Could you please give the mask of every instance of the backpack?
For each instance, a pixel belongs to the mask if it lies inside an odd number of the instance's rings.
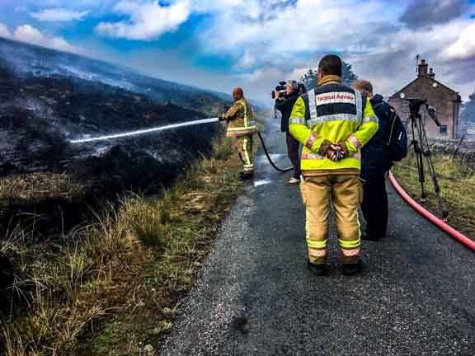
[[[389,136],[386,142],[389,154],[390,161],[399,161],[406,157],[407,153],[407,133],[405,127],[397,113],[395,109],[391,105],[390,108],[389,131]]]

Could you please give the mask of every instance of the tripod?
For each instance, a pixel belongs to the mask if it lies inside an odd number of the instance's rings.
[[[421,203],[426,201],[424,157],[425,158],[427,170],[432,180],[434,191],[438,200],[439,210],[443,219],[446,220],[448,216],[448,212],[445,208],[445,205],[441,196],[441,192],[436,172],[431,156],[430,146],[428,140],[427,135],[420,111],[422,105],[425,106],[430,116],[437,126],[440,127],[440,123],[436,116],[435,109],[427,104],[426,100],[416,99],[408,99],[409,103],[410,115],[409,117],[411,126],[412,138],[411,144],[413,147],[416,158],[419,180],[421,187]]]

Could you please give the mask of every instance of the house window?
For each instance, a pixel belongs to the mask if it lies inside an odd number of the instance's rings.
[[[440,134],[442,134],[446,135],[447,133],[447,125],[441,125],[440,128]]]

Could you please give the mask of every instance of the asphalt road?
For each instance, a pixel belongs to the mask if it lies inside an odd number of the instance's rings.
[[[336,270],[329,277],[316,277],[306,269],[305,218],[298,187],[284,185],[290,174],[281,175],[271,169],[261,151],[257,158],[257,175],[253,182],[246,183],[244,194],[237,201],[226,221],[213,250],[205,261],[196,287],[182,305],[181,314],[171,334],[160,347],[160,354],[167,355],[467,355],[475,355],[475,254],[455,242],[408,207],[393,190],[389,189],[390,217],[388,238],[378,242],[363,242],[363,257],[367,267],[361,275],[348,277]],[[273,156],[281,166],[288,166],[283,135],[274,131],[266,134],[271,151],[278,154]],[[330,235],[332,262],[337,263],[335,232],[333,228]]]

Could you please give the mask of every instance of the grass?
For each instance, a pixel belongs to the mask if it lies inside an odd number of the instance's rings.
[[[156,197],[130,195],[124,198],[119,208],[105,208],[92,224],[74,229],[65,237],[64,241],[32,244],[34,231],[13,227],[0,243],[1,254],[8,257],[17,267],[11,293],[25,304],[25,309],[14,317],[2,320],[1,333],[6,355],[57,355],[70,354],[123,355],[151,353],[155,342],[170,330],[180,299],[191,287],[200,262],[209,250],[223,217],[236,196],[240,183],[236,176],[241,164],[233,153],[230,142],[226,139],[215,143],[213,155],[193,165],[173,188]],[[0,192],[5,195],[23,196],[18,184],[4,184]],[[33,197],[28,188],[25,196]]]
[[[445,154],[435,154],[432,157],[437,174],[442,196],[449,214],[448,219],[448,223],[462,232],[475,241],[475,196],[473,193],[475,190],[475,175],[473,169],[456,158]],[[421,192],[415,157],[413,153],[401,162],[395,165],[392,170],[404,189],[414,198],[419,201]],[[426,182],[427,201],[423,204],[438,216],[440,216],[440,211],[438,207],[438,203],[431,178],[427,175]]]
[[[49,198],[63,198],[72,200],[80,198],[84,193],[84,188],[66,173],[61,174],[46,172],[39,172],[37,173],[25,174],[0,178],[0,200],[27,200],[31,202],[37,201]]]

